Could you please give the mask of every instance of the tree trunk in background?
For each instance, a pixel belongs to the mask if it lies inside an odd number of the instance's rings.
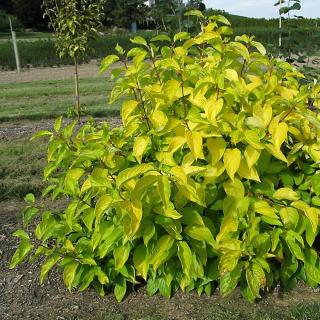
[[[80,105],[79,88],[79,82],[78,67],[78,63],[77,58],[74,59],[75,67],[75,109],[77,116],[79,124],[80,122]]]

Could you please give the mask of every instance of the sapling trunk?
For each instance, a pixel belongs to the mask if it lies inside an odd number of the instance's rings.
[[[79,88],[79,80],[78,67],[78,63],[77,58],[74,59],[75,69],[75,109],[77,116],[79,124],[80,122],[80,105]]]

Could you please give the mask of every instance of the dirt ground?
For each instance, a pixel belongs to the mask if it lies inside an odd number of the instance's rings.
[[[38,68],[22,69],[21,73],[17,73],[16,71],[0,71],[0,83],[25,82],[34,81],[49,80],[61,80],[72,79],[74,76],[74,66],[70,65],[65,66],[50,67]],[[79,65],[79,77],[82,78],[91,77],[95,77],[99,76],[99,66],[97,60],[91,60],[90,63]]]

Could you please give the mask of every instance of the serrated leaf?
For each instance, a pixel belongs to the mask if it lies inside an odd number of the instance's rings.
[[[28,234],[23,230],[19,230],[15,231],[12,235],[12,236],[17,237],[21,239],[29,240],[28,239],[30,238]]]

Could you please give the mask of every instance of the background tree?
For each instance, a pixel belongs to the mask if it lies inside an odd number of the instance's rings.
[[[20,21],[25,27],[30,28],[45,29],[47,24],[47,21],[43,18],[42,9],[41,11],[42,0],[34,0],[30,1],[22,0],[12,0],[13,12],[18,18]]]
[[[178,28],[180,32],[182,28],[182,17],[185,7],[182,0],[156,0],[154,5],[151,10],[151,16],[155,23],[158,29],[166,31],[176,31]]]
[[[126,28],[130,28],[131,24],[135,22],[142,24],[145,20],[147,16],[148,8],[144,0],[122,0],[118,1],[106,1],[105,8],[105,15],[104,24],[108,26],[116,26]]]
[[[279,7],[279,55],[281,54],[283,41],[283,23],[284,15],[287,15],[287,26],[290,27],[291,12],[293,11],[300,10],[301,8],[301,0],[278,0],[274,5]],[[291,56],[291,46],[292,48],[290,41],[290,30],[288,33],[289,38],[288,45],[290,46],[286,47],[289,49],[288,55]],[[297,18],[303,18],[300,16],[294,16]]]
[[[44,6],[45,12],[44,16],[48,17],[49,21],[49,26],[54,30],[56,38],[56,47],[60,57],[68,56],[73,59],[75,67],[75,89],[76,113],[78,117],[78,121],[80,121],[80,110],[79,87],[78,67],[79,59],[85,56],[89,50],[89,41],[97,36],[97,28],[101,25],[103,14],[103,1],[87,0],[44,0],[43,4]]]
[[[4,10],[5,11],[8,13],[12,14],[13,12],[13,5],[12,0],[1,0],[0,5],[0,10]]]
[[[191,0],[187,1],[187,2],[186,6],[188,10],[191,9],[197,9],[195,10],[205,11],[206,9],[206,7],[204,3],[203,4],[203,0]]]

